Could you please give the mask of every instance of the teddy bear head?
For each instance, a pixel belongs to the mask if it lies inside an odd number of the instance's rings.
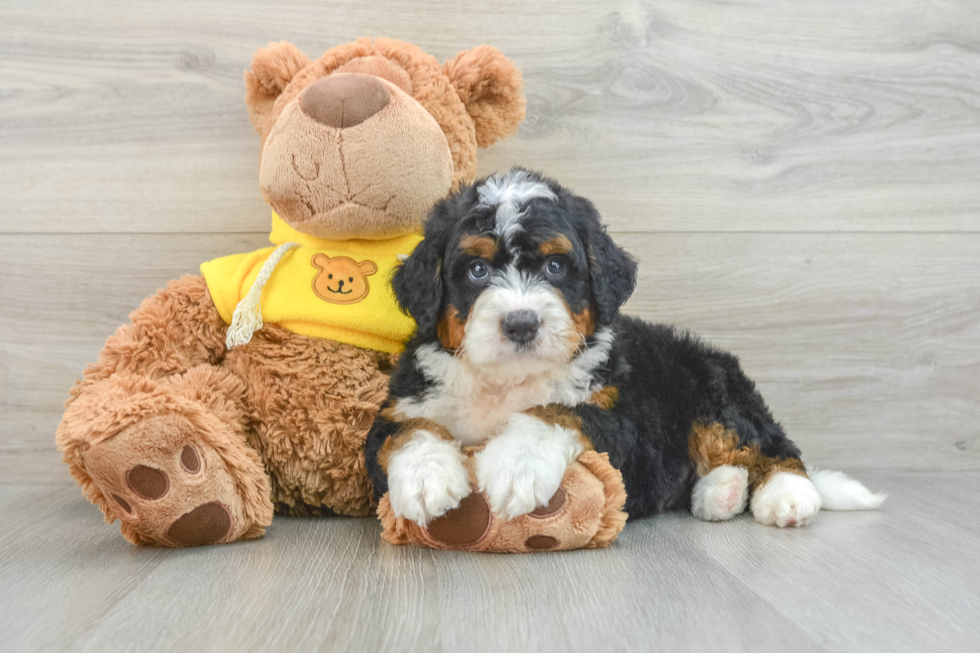
[[[264,198],[284,221],[297,230],[324,239],[386,239],[417,229],[431,205],[476,176],[476,147],[484,147],[515,130],[526,113],[520,71],[497,49],[483,45],[459,53],[443,65],[412,44],[384,38],[364,39],[330,49],[314,62],[288,42],[274,43],[256,52],[246,76],[246,102],[251,122],[261,138],[259,181]]]

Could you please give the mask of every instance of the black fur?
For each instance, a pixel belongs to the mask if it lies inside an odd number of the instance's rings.
[[[630,297],[636,285],[637,273],[637,265],[634,259],[614,242],[608,235],[597,210],[589,200],[572,195],[567,201],[577,218],[580,239],[586,244],[590,277],[594,300],[597,310],[599,324],[610,324],[617,314],[619,309]]]
[[[534,172],[528,174],[552,188],[556,200],[534,199],[526,204],[521,232],[514,238],[522,270],[538,275],[547,258],[537,254],[538,244],[559,234],[573,242],[573,251],[564,259],[569,269],[561,279],[551,280],[575,313],[590,307],[599,326],[612,330],[613,344],[607,362],[593,373],[593,388],[616,387],[619,398],[609,410],[587,403],[566,407],[581,418],[584,434],[622,472],[628,496],[626,510],[634,518],[688,505],[696,473],[688,452],[689,436],[694,424],[719,422],[738,435],[740,445],[758,445],[763,455],[779,458],[799,458],[800,453],[775,420],[752,381],[745,376],[735,356],[714,348],[686,332],[620,315],[619,308],[628,299],[636,283],[637,266],[632,257],[611,241],[593,204]],[[387,408],[400,398],[419,397],[436,384],[415,367],[415,352],[423,345],[437,342],[437,323],[449,304],[465,315],[482,290],[465,277],[473,258],[456,247],[467,234],[480,235],[492,230],[495,210],[478,206],[476,189],[483,180],[435,205],[425,226],[425,239],[394,276],[394,288],[400,304],[418,321],[418,328],[392,375]],[[397,432],[398,424],[381,415],[367,437],[367,466],[378,497],[387,491],[387,479],[376,458],[385,440]],[[490,265],[502,265],[515,255],[501,246]]]
[[[614,345],[608,362],[595,376],[600,385],[617,387],[619,393],[618,402],[608,411],[589,404],[580,404],[572,409],[582,419],[584,431],[598,451],[608,452],[611,464],[622,472],[628,496],[626,510],[633,518],[689,505],[690,493],[695,478],[693,464],[688,455],[688,437],[694,424],[718,422],[737,433],[742,445],[758,444],[764,455],[779,458],[799,458],[800,453],[774,419],[754,384],[742,371],[736,356],[714,348],[692,335],[664,325],[653,325],[635,318],[619,315],[614,322]]]

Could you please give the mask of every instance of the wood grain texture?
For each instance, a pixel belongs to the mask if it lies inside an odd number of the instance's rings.
[[[244,112],[242,74],[255,50],[271,40],[290,39],[312,56],[363,35],[385,35],[414,42],[441,60],[484,41],[502,49],[525,71],[529,115],[517,136],[482,153],[480,170],[488,172],[518,164],[543,169],[596,201],[618,228],[639,231],[980,231],[980,7],[971,0],[873,0],[856,9],[850,0],[811,2],[678,0],[585,2],[500,0],[492,4],[459,2],[367,3],[356,0],[267,6],[234,2],[62,1],[7,0],[0,9],[0,197],[17,210],[0,214],[0,232],[235,232],[264,230],[266,217],[256,184],[258,143]]]
[[[509,556],[440,552],[385,544],[376,520],[277,518],[265,539],[244,544],[173,551],[130,547],[70,487],[0,486],[0,583],[0,627],[8,650],[104,650],[106,646],[140,650],[551,651],[663,650],[804,651],[971,651],[980,645],[980,553],[974,543],[980,527],[974,508],[980,497],[980,473],[874,473],[862,479],[892,495],[880,513],[823,513],[806,529],[782,530],[756,525],[747,515],[726,523],[705,523],[681,513],[632,522],[610,550]]]

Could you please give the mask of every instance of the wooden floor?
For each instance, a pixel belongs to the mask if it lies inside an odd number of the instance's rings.
[[[782,530],[757,525],[747,515],[726,523],[705,523],[681,512],[630,523],[612,549],[555,554],[477,555],[387,545],[379,539],[379,524],[373,519],[277,519],[263,541],[176,551],[133,547],[95,517],[78,494],[59,486],[0,486],[0,629],[3,651],[203,650],[444,651],[885,651],[976,651],[980,645],[980,472],[864,474],[865,481],[892,494],[883,512],[820,514],[810,528]]]
[[[586,1],[348,0],[245,3],[239,1],[3,0],[0,14],[0,416],[0,650],[228,648],[370,650],[635,650],[979,650],[980,644],[978,512],[980,473],[980,5],[974,0],[731,0]],[[641,260],[640,285],[627,310],[643,317],[686,325],[738,354],[810,464],[843,467],[893,495],[880,514],[821,514],[811,529],[785,532],[757,527],[748,519],[718,526],[675,515],[632,524],[610,551],[516,557],[441,554],[383,546],[372,520],[278,520],[264,541],[178,552],[130,548],[81,497],[54,449],[54,433],[70,383],[142,298],[208,259],[264,246],[270,217],[257,189],[258,142],[244,111],[242,74],[257,47],[285,38],[312,55],[367,34],[410,40],[442,60],[483,41],[499,47],[524,70],[529,114],[517,135],[480,153],[481,174],[520,164],[542,170],[595,201],[615,236]]]

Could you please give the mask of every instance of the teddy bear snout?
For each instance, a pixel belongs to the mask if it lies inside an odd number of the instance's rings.
[[[300,100],[303,111],[312,118],[327,126],[341,129],[358,125],[379,112],[390,103],[391,97],[383,82],[377,76],[358,73],[341,73],[321,78],[304,90]]]

